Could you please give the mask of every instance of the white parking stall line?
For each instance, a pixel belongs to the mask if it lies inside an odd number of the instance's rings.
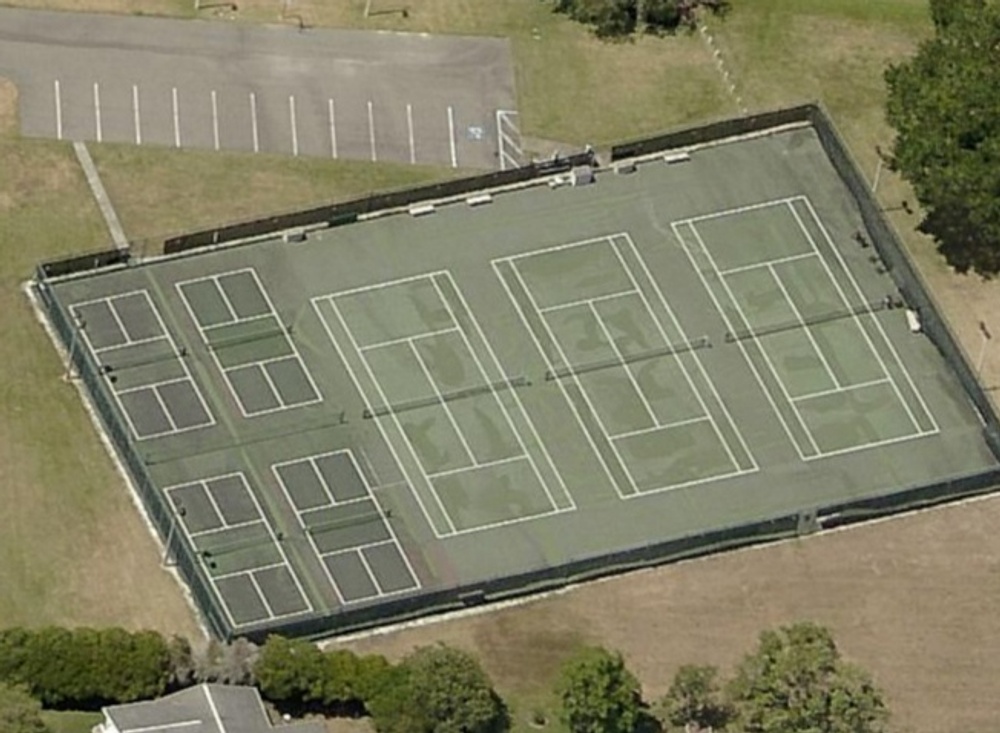
[[[410,155],[410,164],[416,164],[415,148],[414,129],[413,124],[412,105],[407,103],[406,107],[408,134]]]
[[[294,95],[289,95],[289,110],[292,144],[292,151],[294,156],[298,156],[299,152],[296,118],[296,108]]]
[[[253,142],[253,148],[255,153],[259,153],[259,143],[258,124],[256,106],[256,95],[252,91],[249,95],[251,115],[252,134]]]
[[[219,122],[218,117],[217,92],[214,88],[211,92],[211,100],[213,124],[213,133],[214,149],[219,151],[220,147]]]
[[[373,103],[370,99],[367,103],[367,108],[369,132],[371,161],[377,161],[376,145],[374,124]]]
[[[93,87],[93,94],[95,114],[95,125],[96,139],[98,143],[101,143],[103,138],[102,129],[99,84],[98,82],[94,82]]]
[[[453,169],[458,167],[457,149],[455,135],[455,129],[454,114],[452,106],[448,106],[447,111],[449,131],[451,162]]]
[[[328,100],[328,109],[330,132],[331,154],[332,158],[336,159],[338,157],[336,129],[334,100],[330,97]]]
[[[63,139],[62,111],[60,85],[59,79],[54,79],[54,93],[56,120],[56,133],[58,141]]]
[[[138,89],[138,85],[132,85],[132,92],[133,114],[135,133],[135,142],[137,146],[142,144],[140,112]]]
[[[181,141],[179,119],[179,115],[178,92],[176,87],[172,87],[172,106],[173,112],[174,134],[175,147],[179,148],[181,145]]]

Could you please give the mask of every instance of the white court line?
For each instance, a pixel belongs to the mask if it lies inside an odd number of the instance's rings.
[[[634,295],[636,291],[630,290],[625,290],[590,298],[577,300],[545,307],[540,309],[539,313],[545,314],[549,312],[585,306],[590,306],[594,303]]]
[[[720,275],[726,276],[741,272],[748,271],[799,260],[813,258],[817,256],[815,252],[807,252],[778,258],[773,260],[735,267],[720,271]]]
[[[335,159],[338,157],[337,138],[336,131],[334,99],[328,97],[328,111],[330,135],[331,153],[331,157]]]
[[[54,95],[56,119],[56,134],[58,140],[63,140],[62,110],[60,86],[60,81],[57,79],[54,80]]]
[[[223,526],[190,533],[192,537],[200,537],[217,533],[228,530],[237,529],[263,524],[263,520],[255,519],[228,525],[223,519]]]
[[[526,314],[515,297],[507,281],[500,270],[499,263],[506,263],[517,276],[516,266],[511,258],[498,258],[491,261],[491,266],[530,337],[544,361],[549,371],[554,371],[556,367],[541,343],[537,335],[528,322]],[[618,494],[620,498],[624,498],[607,464],[603,455],[597,446],[589,430],[587,430],[576,404],[570,397],[567,389],[562,380],[556,380],[558,388],[563,395],[594,454],[604,470],[610,484]],[[539,316],[539,320],[544,320],[543,316]]]
[[[710,421],[717,438],[727,453],[736,473],[743,473],[728,442],[722,434],[717,422],[709,409],[701,392],[697,389],[688,369],[680,354],[675,352],[671,355],[683,374],[690,390],[694,394],[703,413]],[[672,343],[646,296],[636,280],[631,268],[620,253],[613,237],[608,239],[611,247],[630,280],[666,347],[671,347]],[[650,285],[656,293],[682,339],[684,343],[690,343],[686,334],[667,303],[630,236],[625,232],[624,237],[632,251],[632,255],[640,265]],[[705,479],[706,481],[719,479],[728,474],[714,474],[711,478]],[[713,384],[703,369],[701,374],[708,384]],[[734,423],[729,426],[739,435]],[[700,360],[695,356],[696,363],[701,367]],[[676,484],[671,486],[662,488],[677,488]],[[651,493],[647,491],[641,493],[646,494]],[[722,405],[721,398],[718,403]]]
[[[786,287],[772,266],[768,265],[767,269],[772,279],[782,294],[792,311],[796,319],[805,333],[807,338],[810,343],[812,348],[816,353],[835,387],[840,389],[841,385],[826,356],[819,346],[812,332],[798,308],[793,301]]]
[[[712,301],[717,313],[722,319],[729,331],[733,333],[737,330],[715,292],[710,285],[702,269],[691,250],[687,242],[680,232],[680,226],[686,226],[699,241],[699,248],[703,250],[703,244],[698,236],[693,223],[685,220],[671,223],[671,227],[678,242],[685,253],[693,269],[697,274],[702,283],[704,289]],[[783,427],[790,442],[802,461],[809,460],[799,443],[793,434],[773,395],[766,385],[761,374],[753,360],[749,356],[746,346],[742,341],[738,341],[737,345],[747,365],[753,374],[763,394],[772,407],[774,413]],[[722,278],[715,269],[713,264],[713,272],[721,283]]]
[[[413,122],[412,107],[410,103],[407,103],[406,108],[408,133],[410,156],[410,164],[416,164],[415,146]]]
[[[589,310],[603,335],[625,373],[628,380],[642,404],[649,417],[653,427],[659,427],[660,423],[651,405],[642,391],[635,377],[606,326],[595,306],[591,302]]]
[[[666,424],[660,424],[645,428],[623,432],[608,436],[610,440],[615,440],[632,437],[653,432],[663,431],[678,427],[709,421],[709,416],[701,416]]]
[[[375,134],[374,122],[373,105],[372,101],[368,99],[367,106],[367,111],[369,132],[371,160],[374,162],[377,161]]]
[[[314,310],[342,362],[345,366],[355,388],[364,401],[367,409],[374,409],[368,397],[368,392],[362,387],[361,382],[354,368],[347,359],[346,353],[331,329],[330,325],[320,309],[320,301],[325,301],[333,311],[352,343],[352,347],[359,353],[359,359],[363,366],[367,367],[350,332],[347,328],[336,304],[334,295],[312,297],[311,302]],[[415,484],[394,445],[390,438],[382,420],[376,420],[376,428],[389,449],[409,488]],[[428,512],[421,495],[416,489],[410,488],[410,493],[414,498],[436,538],[440,539],[455,533],[455,528],[451,525],[451,532],[441,533]],[[440,506],[440,501],[432,489],[432,495],[438,504],[445,521],[450,523],[448,515]],[[424,479],[427,486],[431,488],[430,483],[417,459],[413,456],[414,460]],[[375,386],[383,403],[389,404],[376,382]],[[394,421],[396,429],[401,430],[398,422]],[[374,382],[373,376],[369,374],[369,378]]]
[[[391,339],[360,347],[362,353],[367,351],[394,345],[397,345],[435,336],[457,332],[460,330],[456,327],[433,330],[415,335]]]
[[[521,259],[528,259],[543,254],[547,254],[586,246],[606,244],[615,236],[620,236],[620,233],[613,233],[565,243],[526,252],[499,259],[498,261],[505,261],[514,262]],[[622,295],[626,292],[622,290]]]
[[[251,118],[253,149],[255,153],[259,153],[259,142],[258,125],[256,105],[256,96],[254,92],[250,92],[249,95]]]
[[[135,145],[141,145],[142,143],[140,109],[138,89],[137,85],[133,84],[132,89],[133,116],[135,132]]]
[[[487,468],[519,461],[528,461],[528,455],[515,455],[496,460],[479,463],[474,466],[467,466],[459,468],[429,473],[428,477],[432,479],[461,473],[470,472],[476,469]]]
[[[873,313],[869,312],[869,318],[874,322],[908,383],[933,427],[932,433],[938,433],[940,428],[923,396],[916,386],[903,361],[879,321]],[[855,291],[859,298],[864,302],[864,295],[853,273],[848,267],[840,252],[836,247],[825,226],[813,207],[811,201],[806,197],[799,197],[805,204],[821,232],[850,280]],[[823,260],[825,267],[829,270],[828,264]],[[855,316],[859,321],[861,316]],[[794,208],[790,202],[789,207]],[[835,279],[835,284],[839,285]]]
[[[477,467],[479,463],[456,419],[433,377],[430,370],[411,339],[409,343],[411,352],[416,359],[425,377],[432,388],[451,425],[463,447],[472,465],[465,468]],[[432,475],[428,473],[429,478]]]
[[[155,383],[142,385],[119,390],[112,388],[118,396],[123,396],[142,391],[155,390],[160,387],[170,386],[188,381],[186,377],[177,378]]]
[[[96,139],[98,143],[102,143],[103,136],[101,116],[100,99],[99,84],[94,81],[93,88],[93,97],[95,113],[95,125]]]
[[[260,599],[269,618],[273,619],[275,615],[273,609],[267,600],[254,575],[252,569],[246,573],[250,580],[252,586]],[[219,725],[221,729],[223,726]]]
[[[775,380],[778,384],[786,403],[790,405],[802,429],[805,433],[816,455],[822,454],[812,433],[794,402],[792,402],[790,393],[775,366],[769,354],[756,334],[745,312],[723,276],[718,276],[718,279],[735,309],[752,337],[753,342],[765,361]],[[688,223],[703,252],[715,272],[718,273],[718,266],[694,224]],[[743,343],[741,339],[739,347],[743,348]],[[800,455],[805,461],[805,454]],[[729,328],[734,332],[738,329]],[[724,316],[728,323],[728,316]]]
[[[256,567],[251,569],[239,570],[213,576],[213,579],[216,581],[235,577],[248,575],[249,573],[283,567],[285,565],[281,562],[276,562],[270,564]],[[256,620],[246,623],[257,623],[263,619],[254,619]]]
[[[179,121],[179,115],[178,92],[176,87],[172,87],[172,103],[173,115],[174,135],[175,147],[179,148],[181,145],[181,141]]]
[[[455,135],[455,129],[454,114],[452,106],[448,106],[447,111],[450,145],[451,165],[454,169],[458,167],[457,149]]]
[[[678,225],[689,224],[757,210],[770,207],[785,205],[801,197],[797,196],[780,198],[711,213],[686,219],[680,220],[674,223]]]
[[[297,132],[296,115],[296,108],[294,95],[289,95],[289,109],[292,143],[292,151],[294,156],[298,156],[299,152],[298,136]]]
[[[891,381],[888,377],[880,379],[872,380],[860,383],[848,385],[834,389],[826,389],[792,398],[793,402],[803,401],[815,398],[837,394],[887,383]]]
[[[249,492],[249,489],[247,488],[245,478],[241,472],[232,472],[232,473],[209,477],[201,480],[201,484],[210,502],[220,518],[221,518],[224,524],[228,526],[228,522],[224,519],[224,515],[214,496],[208,486],[208,482],[223,479],[232,478],[238,476],[245,491]]]
[[[217,97],[216,90],[212,89],[211,92],[211,102],[213,126],[213,138],[215,150],[219,150],[220,146],[219,124],[218,115]]]

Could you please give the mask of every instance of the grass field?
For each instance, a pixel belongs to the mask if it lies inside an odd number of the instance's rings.
[[[848,656],[868,666],[889,692],[895,730],[964,733],[994,724],[1000,666],[993,616],[999,501],[990,500],[819,538],[628,576],[510,611],[369,642],[390,653],[438,637],[476,649],[520,713],[529,713],[560,661],[583,639],[623,648],[653,697],[662,691],[676,665],[689,661],[730,664],[751,645],[760,627],[808,617],[832,625]],[[19,590],[0,597],[0,623],[114,623],[183,632],[192,626],[173,581],[155,571],[155,551],[92,432],[75,394],[58,381],[59,364],[16,287],[38,259],[102,245],[107,238],[68,147],[12,139],[9,133],[0,142],[0,246],[3,250],[0,332],[8,409],[0,426],[0,492],[7,507],[0,524],[0,586]],[[409,20],[386,14],[369,20],[372,27],[512,36],[524,133],[536,139],[595,144],[735,112],[700,36],[604,45],[533,0],[412,0]],[[882,69],[887,60],[905,56],[929,30],[924,0],[737,0],[728,19],[709,24],[748,107],[755,109],[820,97],[827,104],[865,170],[875,171],[875,144],[887,146],[892,137],[882,118]],[[180,155],[110,149],[93,150],[130,235],[138,237],[240,217],[223,182],[238,182],[257,160],[229,160],[212,187],[178,186]],[[894,209],[911,193],[896,177],[884,175],[878,192],[970,354],[978,351],[978,321],[1000,332],[995,287],[947,272],[928,240],[912,231],[919,218]],[[8,4],[191,17],[190,0],[20,0]],[[364,1],[295,0],[294,6],[309,22],[358,27]],[[277,209],[331,197],[294,168],[285,168],[289,193]],[[279,22],[280,0],[243,0],[240,13],[246,21]],[[987,384],[1000,384],[1000,354],[988,352],[984,370]],[[191,154],[185,164],[215,169],[220,156]],[[143,597],[127,592],[129,579],[145,577]],[[71,454],[52,457],[52,445],[72,445]],[[0,119],[11,114],[0,102]]]

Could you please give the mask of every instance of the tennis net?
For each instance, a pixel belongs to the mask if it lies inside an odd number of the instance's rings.
[[[671,344],[667,346],[617,357],[564,367],[560,367],[546,372],[545,379],[549,381],[561,379],[616,366],[626,365],[651,359],[711,347],[711,339],[706,335],[687,342]]]
[[[890,304],[883,300],[842,309],[794,320],[761,327],[734,331],[725,333],[725,341],[729,343],[783,332],[798,329],[812,325],[816,325],[884,310],[892,307],[896,307],[896,303]]]
[[[530,385],[530,381],[527,377],[521,376],[497,382],[488,383],[458,390],[443,393],[430,397],[404,401],[374,408],[364,408],[362,415],[364,419],[370,419],[449,402],[456,400]]]

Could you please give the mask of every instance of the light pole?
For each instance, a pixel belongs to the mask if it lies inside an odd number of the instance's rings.
[[[160,565],[167,566],[170,554],[170,549],[176,529],[178,518],[183,518],[186,514],[186,508],[178,503],[176,506],[176,510],[172,515],[171,523],[165,543],[164,554]]]
[[[71,336],[66,371],[64,374],[64,381],[71,381],[74,375],[74,359],[80,336],[79,334],[86,325],[85,320],[76,313],[73,317],[74,323],[74,327]]]
[[[978,325],[982,338],[979,355],[978,356],[976,366],[976,377],[979,379],[984,365],[988,342],[991,340],[992,336],[984,321],[980,321]]]

